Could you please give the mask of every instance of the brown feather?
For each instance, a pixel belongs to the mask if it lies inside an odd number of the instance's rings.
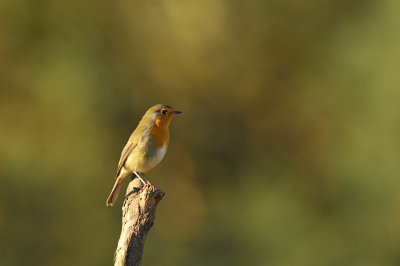
[[[136,147],[137,143],[128,142],[128,143],[125,147],[121,155],[121,156],[118,167],[116,175],[115,179],[116,178],[118,178],[120,172],[126,160],[134,148]]]

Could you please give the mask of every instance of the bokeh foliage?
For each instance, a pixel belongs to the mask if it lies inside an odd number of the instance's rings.
[[[96,1],[0,0],[0,265],[110,265],[120,232],[121,197],[114,208],[106,208],[105,202],[112,185],[121,149],[145,110],[156,103],[168,103],[185,113],[172,121],[170,150],[162,163],[148,174],[152,183],[166,191],[167,195],[159,205],[156,222],[146,243],[143,265],[400,265],[400,195],[399,190],[400,126],[399,121],[400,3],[393,0],[371,1],[317,0],[303,1],[218,0]]]

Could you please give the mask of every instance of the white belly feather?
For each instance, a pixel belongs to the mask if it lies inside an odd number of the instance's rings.
[[[163,147],[156,150],[155,155],[151,157],[148,161],[147,165],[145,165],[146,171],[149,170],[159,164],[164,157],[167,151],[167,145],[164,145]]]
[[[167,151],[167,144],[160,148],[152,148],[152,152],[149,152],[149,146],[151,143],[144,141],[138,143],[138,144],[127,159],[124,166],[132,171],[144,173],[151,169],[161,162],[165,155]]]

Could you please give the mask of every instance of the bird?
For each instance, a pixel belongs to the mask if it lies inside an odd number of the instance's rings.
[[[133,178],[138,177],[144,186],[148,181],[144,174],[145,173],[160,163],[164,157],[167,151],[169,143],[169,126],[171,119],[174,115],[181,114],[182,112],[173,109],[170,105],[162,104],[158,104],[148,109],[144,115],[136,128],[131,135],[128,141],[122,151],[118,165],[117,170],[115,183],[109,196],[106,203],[107,206],[113,206],[117,198],[124,181],[128,177],[133,176]]]

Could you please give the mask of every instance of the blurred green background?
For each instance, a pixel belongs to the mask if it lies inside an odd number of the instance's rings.
[[[400,62],[400,2],[393,0],[372,1],[316,0],[303,1],[219,0],[92,1],[0,0],[0,265],[111,265],[120,231],[122,196],[113,209],[104,205],[112,186],[121,150],[146,109],[157,103],[166,103],[185,113],[172,121],[170,149],[164,161],[147,175],[152,183],[168,193],[158,206],[156,224],[148,234],[142,265],[380,265],[400,265],[400,121]]]

